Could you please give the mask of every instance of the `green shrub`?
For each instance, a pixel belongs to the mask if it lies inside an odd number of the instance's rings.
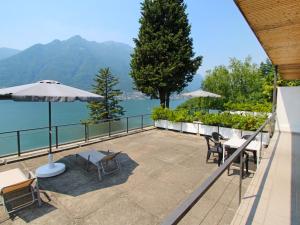
[[[193,121],[193,117],[190,115],[188,110],[184,109],[178,109],[174,111],[173,110],[174,120],[172,121],[177,122],[191,122]]]
[[[202,121],[203,115],[207,114],[206,113],[202,111],[197,111],[192,114],[193,121]]]
[[[238,129],[249,130],[253,131],[258,129],[264,122],[267,118],[267,116],[265,115],[259,116],[247,115],[231,114],[227,112],[223,113],[217,114],[197,114],[196,119],[194,116],[194,120],[196,120],[200,121],[205,125],[209,125],[216,126],[218,125],[223,127],[232,128]]]
[[[250,101],[244,102],[231,102],[233,101],[226,102],[226,100],[222,98],[193,98],[184,102],[177,107],[177,109],[185,109],[187,110],[191,113],[202,111],[207,112],[209,108],[210,109],[226,110],[237,111],[263,112],[271,112],[272,110],[272,103],[270,102],[265,101],[259,102]]]
[[[201,116],[203,117],[199,120],[204,124],[209,125],[214,125],[212,126],[220,124],[221,120],[220,122],[220,118],[219,114],[209,114],[207,113]]]
[[[152,114],[152,119],[155,120],[168,120],[174,122],[191,122],[193,121],[193,117],[190,113],[189,115],[189,111],[185,109],[178,109],[174,110],[166,108],[158,107],[157,107],[153,109]]]
[[[168,119],[172,118],[172,113],[170,109],[166,108],[159,107],[155,107],[154,109],[153,107],[152,114],[152,119],[155,120],[170,120]]]
[[[260,112],[271,112],[272,110],[272,103],[268,102],[259,103],[257,102],[232,102],[230,101],[224,104],[224,108],[227,110],[239,111],[243,111]]]

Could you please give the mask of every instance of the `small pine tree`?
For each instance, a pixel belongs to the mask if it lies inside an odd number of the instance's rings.
[[[116,118],[121,115],[124,115],[123,107],[119,104],[121,100],[117,98],[119,96],[123,94],[119,89],[115,89],[115,87],[118,83],[118,79],[114,77],[111,73],[109,68],[101,69],[94,80],[95,84],[93,86],[93,92],[100,95],[104,97],[103,101],[99,102],[92,102],[87,105],[90,110],[90,116],[92,123],[104,119],[109,119]]]
[[[194,75],[201,64],[202,60],[201,56],[194,57],[192,38],[190,37],[191,29],[186,12],[186,5],[183,0],[144,0],[141,6],[140,30],[138,36],[134,41],[136,46],[132,55],[131,64],[131,75],[135,83],[136,89],[155,99],[160,99],[160,103],[162,107],[169,107],[169,101],[171,93],[180,93],[193,79]]]

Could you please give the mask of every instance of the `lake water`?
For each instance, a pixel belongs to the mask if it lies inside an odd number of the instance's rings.
[[[44,127],[48,127],[48,103],[44,102],[24,102],[0,101],[0,133],[3,132]],[[72,103],[52,103],[52,122],[53,126],[57,126],[67,124],[78,123],[89,118],[89,112],[86,103],[78,102],[74,102]],[[48,143],[48,130],[47,128],[20,132],[20,148],[22,152],[37,148],[47,147]],[[76,140],[83,140],[85,137],[85,127],[81,124],[63,127],[59,127],[56,134],[56,129],[53,130],[53,145],[55,145],[57,135],[59,144],[70,142]],[[159,100],[126,100],[121,103],[126,111],[125,116],[131,116],[151,113],[152,108],[159,105]],[[125,118],[124,119],[110,123],[102,123],[97,125],[89,126],[88,131],[90,138],[104,135],[108,135],[109,125],[111,129],[111,133],[114,133],[126,130],[127,122]],[[18,149],[17,142],[17,134],[15,131],[14,133],[0,134],[0,155],[16,153]],[[141,126],[141,117],[136,117],[128,119],[128,128],[131,129],[137,128]],[[169,107],[173,108],[177,106],[185,100],[172,100]],[[151,118],[148,116],[143,119],[143,124],[146,125],[152,124]]]

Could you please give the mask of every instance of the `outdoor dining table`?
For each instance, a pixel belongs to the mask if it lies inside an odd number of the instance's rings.
[[[262,148],[261,142],[254,140],[252,141],[251,141],[245,149],[247,151],[253,152],[257,152],[257,163],[256,163],[258,166],[261,150],[261,146]],[[238,148],[242,146],[247,140],[246,139],[238,138],[233,138],[224,142],[223,144],[224,150],[226,145],[227,146],[233,148]],[[225,160],[225,151],[223,151],[223,164]]]

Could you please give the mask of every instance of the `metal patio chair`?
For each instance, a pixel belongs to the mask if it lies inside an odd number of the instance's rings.
[[[249,161],[249,154],[244,151],[243,153],[242,162],[242,174],[243,178],[245,174],[244,172],[244,168],[246,168],[246,172],[248,175]],[[229,158],[237,149],[235,148],[225,147],[225,151],[227,152],[227,158]],[[233,164],[238,164],[239,166],[240,162],[240,157],[238,156],[233,162]],[[230,171],[230,167],[231,165],[228,166],[228,170],[227,174],[229,175]]]
[[[218,161],[217,159],[218,165],[219,167],[220,165],[222,160],[223,154],[223,147],[221,143],[222,142],[216,142],[213,138],[209,136],[205,136],[205,137],[207,144],[207,154],[206,163],[209,160],[212,153],[214,154],[215,152],[218,156]]]

